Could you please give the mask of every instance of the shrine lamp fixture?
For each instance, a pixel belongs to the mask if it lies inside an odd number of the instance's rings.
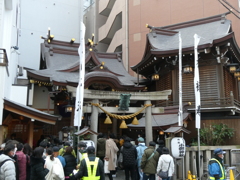
[[[69,104],[65,106],[65,112],[67,113],[68,112],[72,112],[73,108],[73,107],[74,106]]]
[[[229,69],[230,73],[235,73],[237,71],[237,67],[240,65],[237,63],[231,63],[226,65],[230,68]]]
[[[162,130],[160,130],[159,133],[159,135],[164,135],[164,131]]]
[[[158,73],[155,73],[153,74],[151,79],[153,80],[151,81],[155,81],[159,80],[160,77]]]
[[[193,67],[187,64],[188,65],[183,66],[183,72],[184,74],[188,74],[193,73]]]
[[[155,64],[154,66],[154,74],[152,74],[152,78],[151,76],[152,81],[156,81],[159,80],[160,77],[159,74],[161,67],[158,68],[158,70]]]
[[[234,77],[240,77],[240,69],[237,69],[234,73]]]

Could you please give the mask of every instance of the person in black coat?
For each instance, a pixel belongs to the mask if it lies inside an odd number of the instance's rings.
[[[128,180],[129,180],[129,172],[131,175],[131,180],[136,180],[137,174],[137,151],[135,146],[129,142],[132,140],[128,137],[126,137],[124,141],[123,147],[121,152],[123,157],[123,165],[125,172],[125,179]]]
[[[75,175],[76,180],[77,179],[85,177],[89,177],[87,166],[86,159],[88,158],[89,160],[89,162],[95,161],[96,158],[95,153],[95,148],[93,146],[89,146],[87,149],[88,157],[84,159],[81,162],[79,170]],[[100,180],[105,180],[104,167],[102,160],[99,158],[96,170],[96,174],[93,174],[93,176],[100,176]],[[92,170],[91,172],[93,172],[93,166],[91,166]]]
[[[63,156],[66,162],[66,164],[64,168],[65,179],[69,179],[70,178],[69,175],[72,174],[73,170],[76,168],[77,162],[76,164],[76,159],[72,154],[73,148],[71,146],[67,146],[69,147],[66,147],[66,151],[64,155]]]
[[[33,151],[33,155],[31,156],[30,157],[31,173],[31,178],[29,179],[34,180],[45,180],[45,176],[48,174],[49,170],[44,167],[44,163],[45,163],[44,159],[42,157],[44,150],[42,147],[38,147]]]
[[[164,146],[165,148],[165,144],[163,140],[159,140],[158,142],[159,146],[156,150],[159,154],[161,157],[162,154],[162,150]]]

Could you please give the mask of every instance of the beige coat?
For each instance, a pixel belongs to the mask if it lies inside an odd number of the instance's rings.
[[[106,151],[105,158],[109,161],[108,166],[108,170],[110,171],[115,170],[115,169],[117,162],[117,153],[119,150],[116,144],[113,140],[114,139],[108,138],[110,139],[106,140]]]

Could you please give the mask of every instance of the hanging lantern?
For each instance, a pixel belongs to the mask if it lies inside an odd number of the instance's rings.
[[[109,116],[107,114],[106,120],[105,118],[104,124],[112,124],[112,122]]]
[[[72,112],[73,108],[73,106],[69,104],[65,106],[65,112],[67,113],[68,112]]]
[[[164,131],[162,130],[160,130],[159,133],[160,135],[164,135]]]
[[[183,72],[184,74],[188,74],[193,73],[193,67],[189,65],[185,65],[184,67],[183,65]]]
[[[240,66],[239,65],[238,63],[231,63],[226,65],[230,68],[229,69],[230,73],[234,73],[239,69],[236,69]]]
[[[139,122],[136,117],[137,116],[135,116],[132,122],[131,123],[131,124],[136,125],[140,124],[139,123]]]
[[[156,73],[152,75],[152,80],[155,81],[159,80],[159,74]]]
[[[234,72],[234,77],[240,77],[240,72],[239,71],[235,71],[237,72]]]
[[[119,128],[122,129],[127,129],[128,128],[126,124],[125,120],[122,120],[122,121]]]

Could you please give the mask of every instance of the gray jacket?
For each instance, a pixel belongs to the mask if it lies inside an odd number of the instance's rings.
[[[16,172],[14,162],[14,160],[8,156],[4,154],[1,154],[0,157],[0,164],[4,161],[8,159],[11,159],[7,161],[1,166],[0,173],[0,179],[9,180],[16,180]]]

